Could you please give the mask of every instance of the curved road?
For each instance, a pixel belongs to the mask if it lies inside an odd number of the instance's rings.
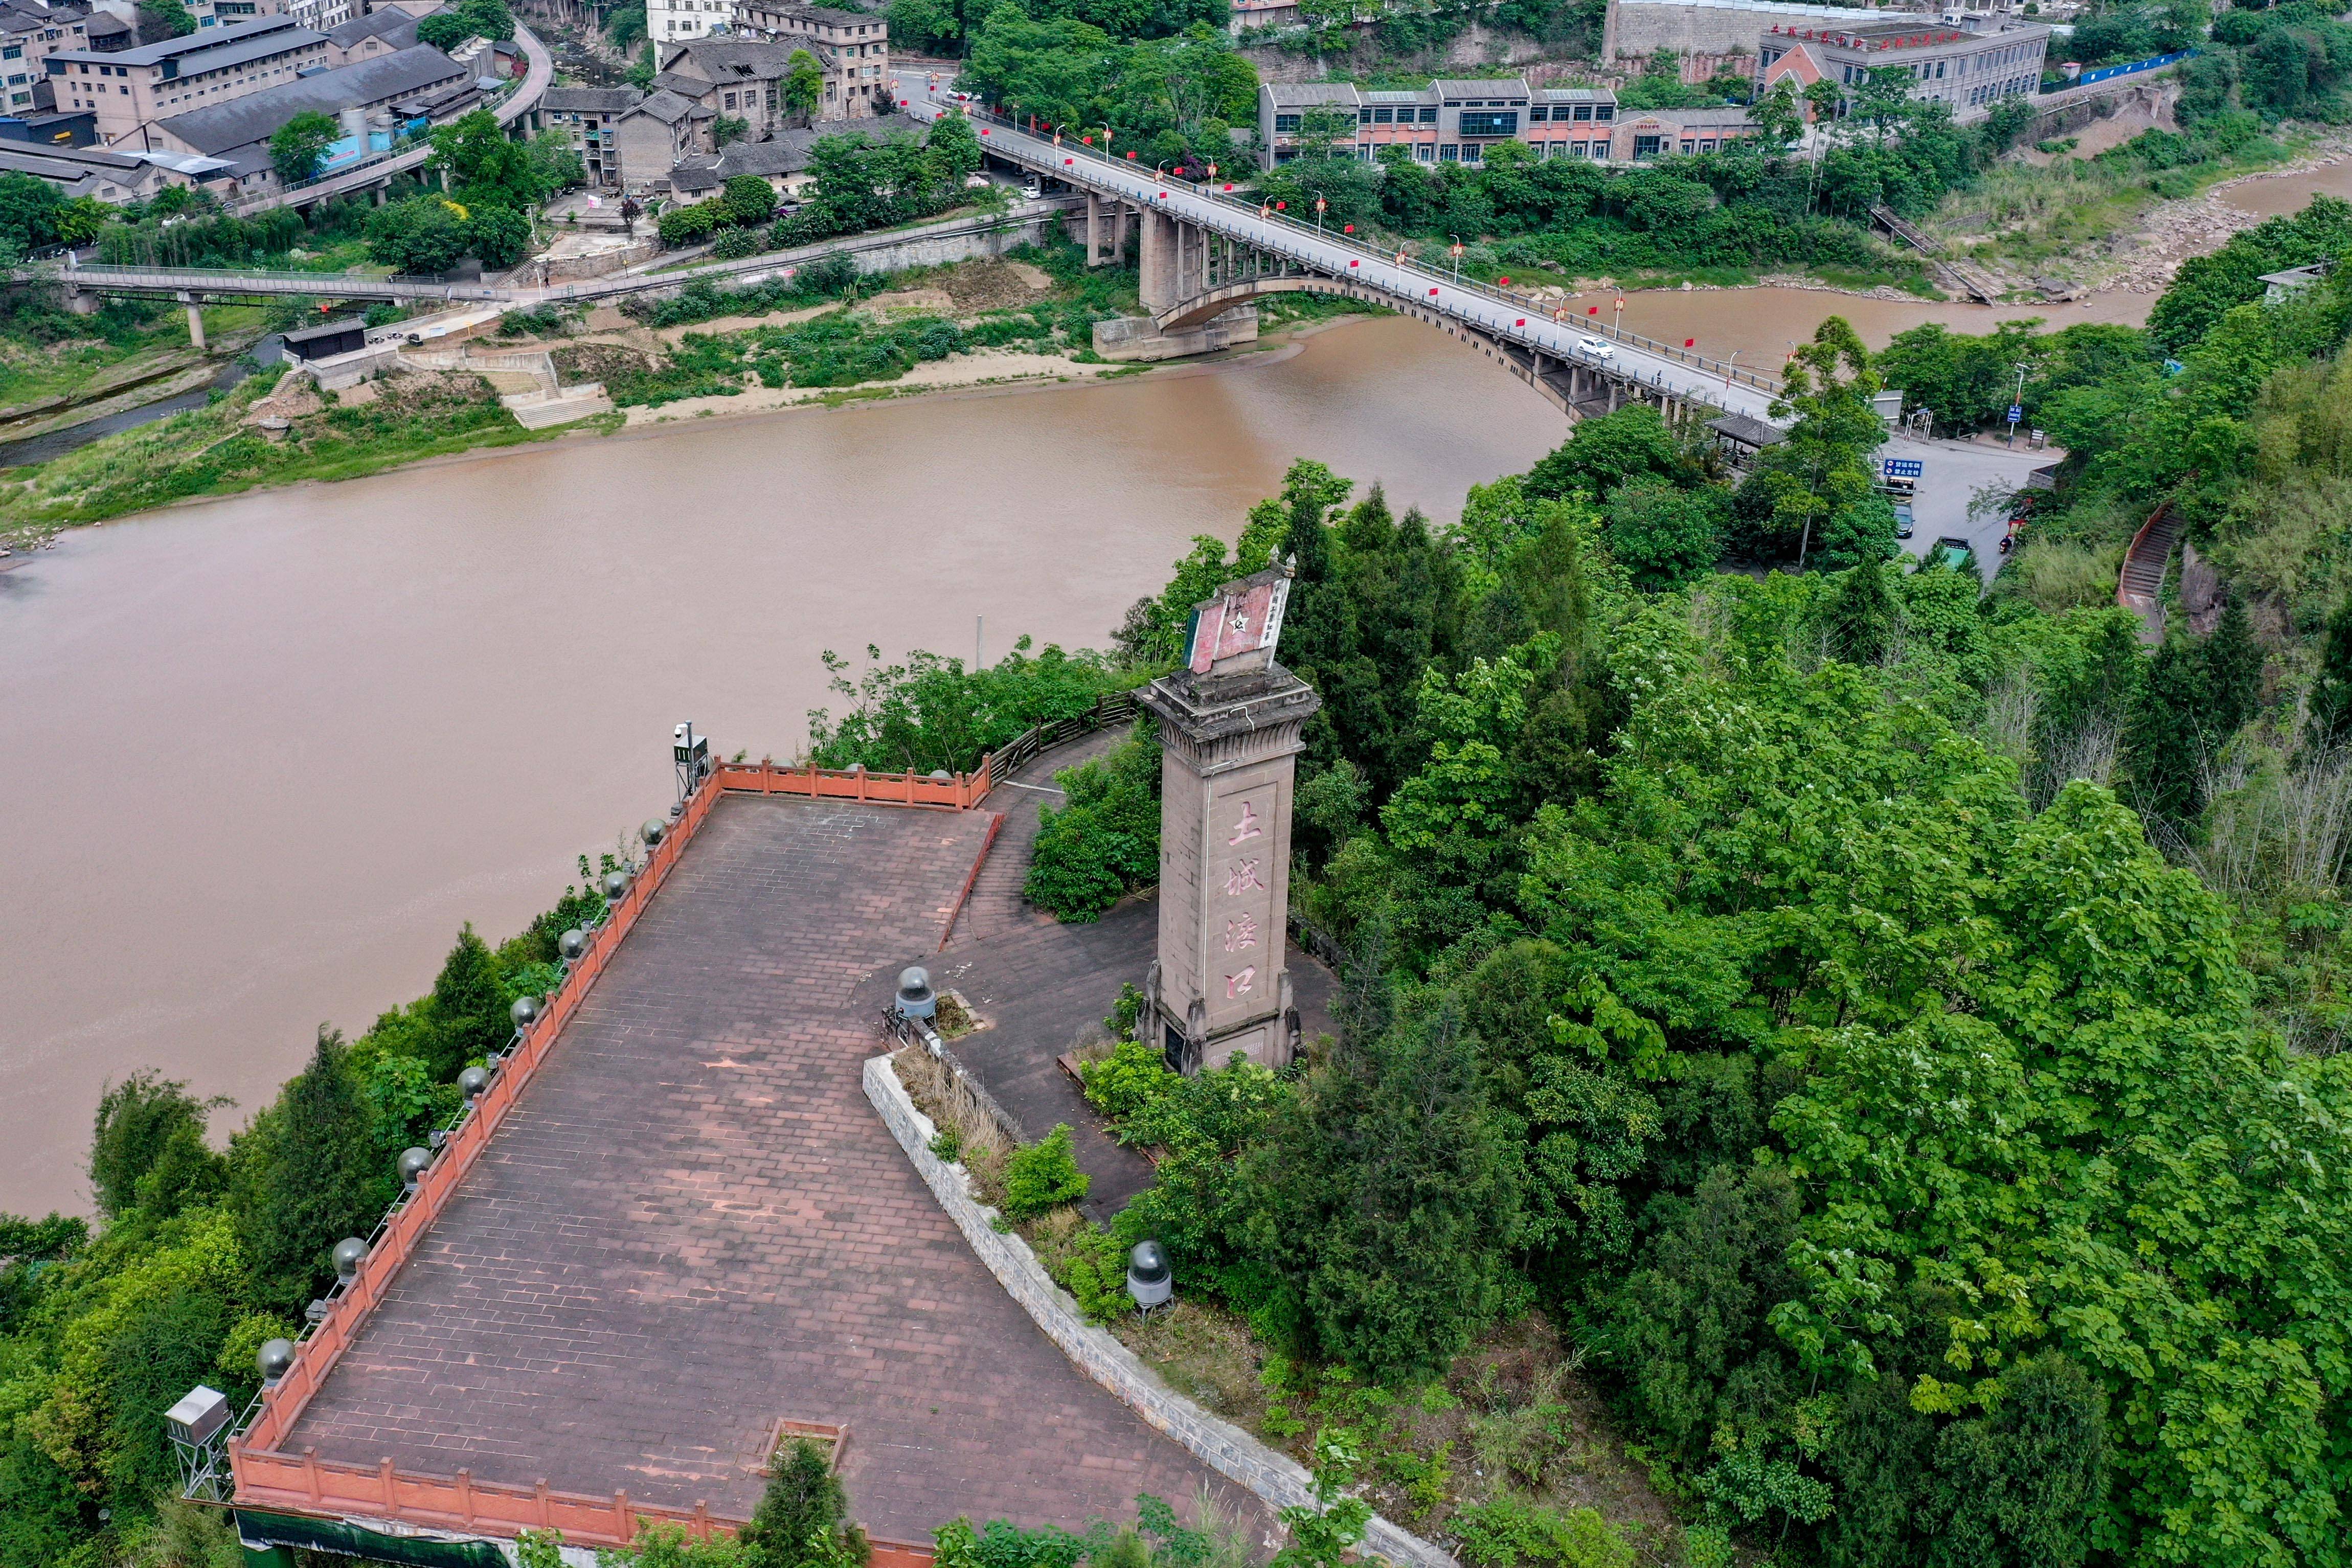
[[[309,203],[371,186],[386,177],[421,166],[430,151],[428,144],[373,162],[366,162],[290,192],[282,190],[234,208],[240,217],[299,200]],[[552,79],[553,63],[551,52],[529,29],[517,23],[514,38],[523,48],[528,70],[520,85],[496,106],[492,113],[501,125],[509,125],[537,104]]]
[[[1472,285],[1460,285],[1420,267],[1288,220],[1260,215],[1257,209],[1135,167],[1107,161],[1084,146],[1057,145],[1000,122],[975,122],[984,149],[1074,185],[1160,211],[1328,276],[1351,279],[1561,361],[1596,362],[1579,347],[1583,340],[1601,336]],[[1715,371],[1621,341],[1612,344],[1614,369],[1676,396],[1767,420],[1771,393]],[[909,114],[928,119],[948,110],[919,78],[900,78]]]

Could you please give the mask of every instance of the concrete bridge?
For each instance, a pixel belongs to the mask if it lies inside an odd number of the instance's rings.
[[[1180,181],[1080,146],[1024,131],[1007,120],[974,110],[975,129],[991,157],[1064,183],[1087,194],[1088,260],[1122,257],[1132,232],[1149,331],[1138,329],[1125,357],[1160,358],[1213,350],[1254,333],[1254,322],[1236,308],[1275,293],[1315,290],[1363,299],[1425,322],[1479,349],[1576,419],[1609,412],[1634,400],[1654,403],[1671,423],[1705,407],[1766,419],[1781,385],[1774,378],[1583,318],[1556,316],[1538,300],[1447,275],[1409,257],[1376,250],[1234,197],[1232,185]],[[950,109],[910,94],[909,111],[934,116]]]

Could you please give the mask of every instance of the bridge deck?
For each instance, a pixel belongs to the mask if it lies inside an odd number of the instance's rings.
[[[738,796],[721,800],[496,1136],[283,1446],[338,1460],[553,1488],[745,1516],[757,1500],[759,1448],[779,1417],[848,1427],[843,1473],[856,1514],[877,1535],[916,1542],[957,1513],[1079,1528],[1090,1516],[1129,1517],[1142,1490],[1180,1503],[1214,1477],[1071,1366],[970,1252],[862,1095],[859,1064],[878,1049],[860,981],[929,955],[986,840],[990,815]]]

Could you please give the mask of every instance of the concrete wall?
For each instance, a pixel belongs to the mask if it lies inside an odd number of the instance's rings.
[[[1210,1468],[1248,1488],[1272,1508],[1312,1504],[1311,1480],[1302,1467],[1172,1391],[1109,1332],[1086,1323],[1019,1235],[995,1228],[996,1212],[975,1202],[964,1167],[941,1162],[929,1148],[937,1128],[912,1103],[887,1055],[866,1060],[862,1072],[866,1093],[935,1197],[1000,1283],[1079,1369],[1133,1408],[1150,1427],[1185,1448]],[[1374,1515],[1363,1546],[1403,1568],[1460,1568],[1454,1556]]]
[[[1764,32],[1774,24],[1817,28],[1824,23],[1852,25],[1885,18],[1878,10],[1753,0],[1610,0],[1605,19],[1601,61],[1644,57],[1664,47],[1684,54],[1721,55],[1739,50],[1753,54]]]

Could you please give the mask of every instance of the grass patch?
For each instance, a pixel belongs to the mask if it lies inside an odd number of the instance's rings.
[[[151,300],[112,300],[93,316],[79,317],[65,312],[47,289],[27,288],[0,308],[0,407],[22,407],[53,399],[78,397],[173,361],[195,363],[182,307]],[[219,306],[202,310],[209,340],[259,331],[264,313],[256,307]]]
[[[301,481],[351,479],[427,457],[538,440],[553,434],[524,431],[479,377],[452,374],[400,376],[379,381],[377,401],[356,408],[330,403],[292,416],[283,439],[272,441],[245,421],[251,405],[271,390],[277,378],[265,372],[202,408],[110,435],[21,476],[14,486],[0,491],[0,523],[34,534],[151,508],[174,501]]]

